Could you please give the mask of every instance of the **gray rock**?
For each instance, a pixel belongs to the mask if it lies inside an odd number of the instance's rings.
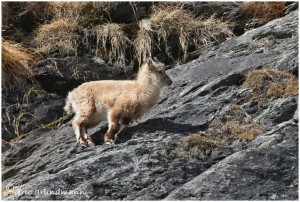
[[[106,64],[106,63],[98,58],[93,57],[90,55],[86,55],[81,57],[70,56],[63,58],[50,58],[43,61],[38,64],[34,71],[35,77],[39,83],[47,92],[51,93],[55,93],[64,96],[66,96],[68,92],[79,85],[84,82],[95,80],[123,79],[133,78],[129,75],[132,75],[132,69],[129,67],[118,67],[111,65]]]
[[[245,14],[244,14],[240,12],[241,8],[241,7],[238,3],[234,2],[225,2],[221,1],[219,2],[185,2],[183,3],[184,7],[185,8],[190,10],[198,16],[210,16],[214,14],[219,18],[230,21],[233,25],[233,31],[235,35],[242,35],[244,32],[245,26],[248,20],[248,19]]]
[[[270,126],[278,124],[291,119],[294,117],[295,112],[297,108],[297,100],[293,97],[289,97],[285,98],[279,99],[272,103],[262,114],[255,118],[256,121],[266,126]]]
[[[294,200],[298,198],[298,193],[294,190],[297,185],[298,173],[297,130],[296,126],[285,129],[294,136],[278,142],[275,144],[257,148],[250,148],[246,150],[234,153],[210,168],[189,182],[178,188],[168,195],[164,200],[276,200]],[[284,131],[280,131],[281,135],[286,135]],[[275,135],[273,139],[278,138]]]
[[[19,135],[25,134],[39,127],[45,126],[63,116],[63,107],[65,103],[64,98],[55,94],[40,94],[33,103],[26,104],[20,107],[18,105],[13,107],[10,112],[9,116],[14,117],[14,120],[10,120],[4,119],[2,121],[2,126],[4,129],[2,134],[2,138],[6,141],[9,141],[15,138]],[[16,128],[18,129],[18,133],[16,132]]]

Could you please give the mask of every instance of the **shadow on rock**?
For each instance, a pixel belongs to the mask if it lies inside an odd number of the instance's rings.
[[[205,130],[208,128],[208,124],[198,125],[186,124],[176,123],[169,120],[165,118],[159,118],[155,119],[150,119],[144,122],[137,125],[131,126],[128,127],[123,133],[120,140],[116,141],[116,143],[122,143],[126,142],[131,139],[137,133],[147,133],[149,136],[152,133],[163,131],[169,133],[194,133]],[[104,136],[108,129],[107,125],[106,127],[101,127],[101,129],[91,134],[91,138],[95,144],[96,145],[100,145],[104,143],[103,138],[104,140]]]

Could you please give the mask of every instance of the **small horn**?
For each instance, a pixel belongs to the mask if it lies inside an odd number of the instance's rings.
[[[147,61],[148,68],[151,69],[153,65],[153,60],[150,58],[148,58]]]

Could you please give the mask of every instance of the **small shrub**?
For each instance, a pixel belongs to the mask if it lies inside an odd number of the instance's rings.
[[[286,4],[285,2],[244,2],[240,5],[242,5],[241,13],[246,14],[246,16],[250,19],[246,26],[248,28],[252,28],[257,26],[258,23],[258,25],[262,25],[270,21],[280,17],[284,16]]]
[[[199,159],[203,158],[212,150],[217,147],[220,143],[217,141],[208,138],[208,137],[197,134],[193,134],[183,138],[179,142],[176,149],[175,148],[175,153],[178,157],[189,158],[199,158]]]
[[[277,18],[284,16],[286,4],[286,2],[244,2],[243,5],[241,12],[247,15],[252,18],[261,19],[265,21],[270,21]]]
[[[48,53],[53,51],[57,51],[63,55],[68,54],[77,54],[78,44],[85,42],[80,37],[80,33],[84,32],[84,27],[92,26],[92,23],[98,22],[109,21],[106,19],[104,19],[104,13],[108,15],[110,10],[118,4],[115,2],[48,2],[47,11],[48,15],[52,15],[53,17],[52,21],[47,24],[43,24],[35,31],[35,35],[34,40],[39,52]],[[115,29],[110,31],[113,32],[117,30]],[[122,47],[118,47],[121,49]]]
[[[267,94],[271,96],[277,97],[281,97],[284,93],[284,86],[280,84],[276,83],[272,84],[271,83],[267,90]]]
[[[230,105],[226,113],[212,121],[209,127],[207,132],[207,136],[224,144],[229,143],[234,140],[239,139],[250,141],[254,140],[256,136],[260,134],[263,130],[263,127],[259,124],[254,122],[250,116],[245,112],[241,106],[235,105]]]
[[[247,73],[245,81],[242,86],[248,88],[253,88],[256,99],[271,98],[269,99],[289,96],[291,95],[294,96],[298,96],[298,82],[294,75],[288,72],[269,68],[265,68],[258,70],[254,70]]]
[[[48,12],[53,15],[54,18],[58,20],[59,19],[68,19],[73,18],[78,19],[81,13],[88,4],[88,2],[48,2]]]

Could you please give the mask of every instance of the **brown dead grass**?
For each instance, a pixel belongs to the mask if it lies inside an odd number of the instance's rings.
[[[245,14],[249,19],[249,20],[246,25],[246,29],[250,29],[254,27],[257,27],[257,25],[262,25],[270,21],[280,17],[284,16],[285,12],[286,2],[252,2],[248,1],[250,2],[241,2],[240,5],[242,6],[241,11],[241,13]]]
[[[53,51],[57,51],[63,55],[68,54],[77,54],[78,46],[79,43],[83,42],[82,38],[80,38],[80,32],[83,32],[84,27],[90,27],[95,22],[104,22],[104,15],[109,15],[109,11],[114,8],[117,4],[117,2],[48,2],[46,13],[53,16],[50,23],[41,25],[35,32],[34,40],[38,51],[44,53],[49,53]],[[114,29],[110,31],[112,33],[117,30]],[[111,49],[116,49],[116,46]],[[119,47],[120,50],[124,47]],[[105,49],[105,51],[110,52],[110,51]],[[115,55],[118,56],[119,52]],[[113,43],[119,43],[114,41]],[[106,31],[104,30],[98,30],[101,31]],[[112,36],[113,40],[115,40]]]
[[[133,42],[133,44],[135,52],[135,56],[137,59],[139,64],[140,64],[147,59],[145,58],[152,57],[152,52],[154,44],[153,31],[152,25],[150,20],[144,20],[146,19],[139,21],[139,28],[140,28],[137,32],[136,37]]]
[[[264,69],[250,71],[246,76],[245,82],[243,83],[243,87],[250,88],[254,89],[254,94],[260,98],[277,98],[291,96],[298,96],[298,81],[292,73],[275,69],[267,68],[262,68]]]
[[[286,4],[286,2],[243,2],[241,3],[242,7],[241,12],[247,15],[252,18],[259,19],[265,21],[270,21],[277,18],[284,16]]]
[[[154,8],[154,12],[149,19],[145,19],[139,23],[140,29],[133,43],[138,61],[143,61],[150,56],[150,50],[152,50],[154,45],[159,45],[163,45],[167,54],[172,57],[170,46],[172,44],[177,43],[185,58],[186,54],[190,47],[199,48],[219,39],[221,37],[231,37],[233,34],[230,29],[230,25],[228,22],[224,22],[212,16],[207,19],[197,18],[190,12],[184,9],[178,4],[171,4],[165,7],[163,6],[158,6]],[[152,42],[154,41],[158,42],[156,44]]]
[[[224,145],[230,145],[233,141],[237,140],[241,140],[249,142],[254,140],[256,137],[264,132],[264,127],[261,125],[253,121],[253,120],[244,110],[241,106],[237,105],[229,105],[227,109],[223,113],[217,117],[211,122],[207,131],[203,134],[193,134],[183,138],[180,140],[173,151],[176,156],[182,158],[196,158],[200,159],[204,158],[210,154],[212,150],[219,146]]]
[[[96,19],[94,18],[103,19],[103,15],[107,14],[108,16],[112,9],[113,9],[120,3],[118,2],[106,2],[102,1],[94,2],[83,1],[79,2],[59,2],[55,1],[53,2],[48,2],[48,9],[47,7],[48,12],[52,14],[53,15],[55,19],[63,19],[61,18],[68,19],[75,19],[83,22],[83,20],[89,21],[94,20]]]
[[[64,54],[77,54],[78,44],[84,44],[87,50],[106,60],[111,63],[114,62],[118,65],[125,66],[125,55],[130,54],[132,58],[137,60],[139,64],[146,60],[146,58],[151,57],[154,50],[163,50],[171,59],[175,55],[183,55],[185,60],[187,52],[191,49],[197,49],[221,38],[231,37],[233,35],[230,29],[230,23],[221,21],[213,16],[206,19],[196,18],[190,11],[183,9],[181,3],[158,3],[153,5],[153,13],[148,18],[132,24],[138,24],[138,29],[128,31],[128,25],[116,24],[111,22],[110,17],[110,13],[118,4],[118,2],[49,2],[47,12],[53,16],[52,22],[42,25],[36,30],[35,41],[40,52],[48,53],[54,51]],[[130,3],[135,11],[135,3]]]
[[[176,157],[177,156],[183,158],[196,158],[200,159],[204,158],[207,154],[208,153],[219,145],[221,144],[218,141],[212,140],[205,136],[203,136],[199,134],[193,134],[188,136],[181,139],[178,144],[175,150]]]
[[[88,2],[48,2],[48,12],[52,14],[53,15],[55,19],[60,19],[73,18],[77,19],[80,15],[81,13],[88,4]]]
[[[214,140],[216,140],[224,144],[226,144],[234,140],[239,139],[250,141],[254,140],[256,136],[257,136],[263,132],[263,127],[259,124],[254,122],[250,116],[243,110],[243,108],[237,105],[231,105],[224,115],[212,121],[207,132],[207,136]]]
[[[83,2],[48,2],[48,5],[47,10],[56,20],[65,19],[77,19],[78,24],[88,23],[90,22],[97,21],[101,21],[105,20],[104,17],[105,15],[109,16],[110,11],[118,5],[118,2],[87,2],[81,1]]]
[[[2,86],[5,91],[12,89],[15,87],[19,88],[23,88],[23,84],[25,79],[32,78],[33,75],[32,68],[33,65],[37,59],[37,58],[33,51],[25,47],[20,44],[2,39]]]
[[[107,24],[99,25],[97,26],[92,29],[85,32],[85,36],[86,44],[90,44],[89,40],[88,39],[95,37],[96,39],[96,47],[95,52],[96,56],[97,56],[103,59],[108,60],[109,63],[113,63],[114,61],[117,65],[121,66],[125,66],[125,60],[126,52],[130,46],[131,42],[128,38],[123,30],[123,25],[114,23],[105,23]]]
[[[58,19],[60,20],[55,20],[51,22],[48,24],[44,24],[39,27],[36,31],[35,37],[34,40],[37,46],[37,51],[45,53],[49,53],[53,51],[57,51],[62,54],[77,54],[77,41],[79,36],[76,33],[77,28],[78,24],[77,25],[76,19],[71,20],[65,19]]]

